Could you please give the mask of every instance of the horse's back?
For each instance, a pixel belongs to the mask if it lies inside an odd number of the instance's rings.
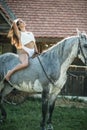
[[[20,63],[20,61],[18,55],[13,53],[5,53],[1,55],[0,56],[0,75],[2,72],[2,75],[5,75],[9,70],[13,69],[16,65]],[[31,64],[33,69],[36,67],[33,67],[35,62],[36,65],[35,61],[35,57],[34,59],[29,59],[31,63],[30,64],[27,68],[26,68],[28,72],[29,68],[30,66],[31,68]],[[34,64],[33,62],[34,60]],[[18,72],[19,72],[19,71],[18,70]]]

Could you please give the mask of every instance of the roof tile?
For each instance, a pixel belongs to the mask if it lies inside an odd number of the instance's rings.
[[[34,32],[35,36],[38,37],[65,37],[69,35],[74,35],[76,32],[76,28],[80,29],[82,31],[86,31],[87,33],[87,0],[43,0],[25,0],[5,0],[10,9],[11,9],[16,16],[16,17],[20,18],[19,17],[26,21],[27,25],[27,29],[33,32]]]

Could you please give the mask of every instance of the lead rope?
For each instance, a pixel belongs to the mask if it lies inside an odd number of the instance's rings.
[[[43,66],[39,57],[38,55],[37,57],[42,68],[44,73],[45,73],[46,76],[49,81],[55,86],[55,84],[53,80],[48,76]]]

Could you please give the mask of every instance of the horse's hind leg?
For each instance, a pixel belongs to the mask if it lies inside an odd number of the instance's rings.
[[[11,86],[7,84],[6,87],[3,88],[0,93],[0,103],[1,117],[0,122],[6,121],[5,120],[7,116],[7,114],[3,105],[3,101],[5,96],[10,93],[13,89],[14,88],[10,87]]]
[[[0,123],[1,123],[6,119],[7,115],[5,110],[3,106],[2,95],[1,93],[0,96],[0,106],[1,114]]]

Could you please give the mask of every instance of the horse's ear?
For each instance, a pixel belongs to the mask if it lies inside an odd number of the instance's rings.
[[[85,31],[81,32],[85,35],[86,35],[86,32]]]
[[[78,29],[77,27],[76,32],[77,30],[77,35],[80,36],[81,34],[81,33]]]

